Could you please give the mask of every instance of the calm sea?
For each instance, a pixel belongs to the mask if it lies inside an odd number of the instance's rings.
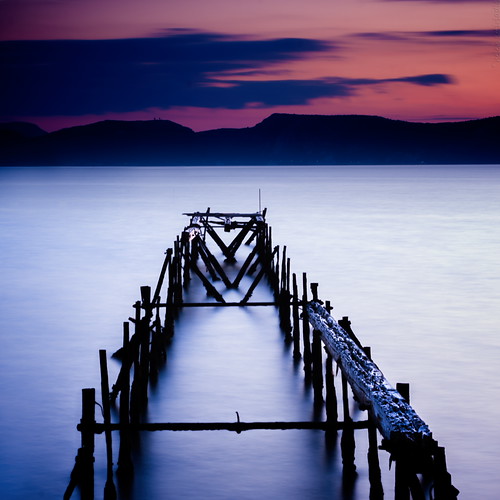
[[[55,168],[5,168],[0,170],[0,232],[1,268],[0,311],[0,495],[2,499],[62,498],[79,444],[81,388],[99,386],[98,349],[107,349],[109,355],[121,345],[122,323],[133,314],[132,305],[139,297],[139,286],[155,284],[165,251],[189,220],[182,213],[210,208],[214,211],[258,211],[260,190],[275,244],[285,244],[295,273],[307,272],[310,281],[318,281],[320,298],[332,301],[334,317],[349,316],[354,331],[365,345],[371,346],[373,358],[391,383],[410,382],[412,405],[446,449],[449,470],[462,499],[498,499],[500,384],[500,166],[385,166],[309,167]],[[311,419],[311,395],[280,334],[274,311],[241,310],[191,311],[182,318],[157,387],[150,392],[149,421],[236,421],[236,410],[243,421]],[[132,492],[120,498],[239,500],[367,499],[368,473],[362,435],[357,448],[358,478],[350,489],[343,484],[339,451],[327,454],[321,431],[252,431],[239,435],[223,431],[199,433],[151,433],[141,437]],[[98,436],[96,454],[96,498],[101,498],[105,475],[104,437]],[[380,452],[386,498],[391,498],[392,479],[387,453]],[[119,365],[109,360],[110,378],[114,382]]]

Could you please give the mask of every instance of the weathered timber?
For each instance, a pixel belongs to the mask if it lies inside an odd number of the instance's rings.
[[[432,441],[432,435],[428,427],[399,393],[388,382],[379,369],[320,304],[316,302],[309,302],[306,307],[310,321],[314,328],[320,331],[327,350],[341,367],[347,378],[355,395],[360,403],[367,408],[374,419],[383,437],[394,442],[402,441],[407,443],[420,444]]]
[[[79,464],[80,468],[80,478],[81,500],[94,500],[94,460],[95,438],[95,388],[82,389],[82,416],[80,424],[82,428],[81,433],[81,447],[79,451],[80,460]]]
[[[303,351],[303,362],[305,375],[307,380],[309,380],[311,375],[311,363],[312,359],[310,340],[310,322],[308,316],[308,309],[304,306],[308,303],[307,292],[307,276],[304,272],[302,276],[303,280],[303,292],[302,299],[303,303],[302,318],[303,322],[302,323]]]
[[[178,306],[179,308],[200,307],[226,307],[261,306],[278,306],[278,302],[255,301],[257,302],[244,302],[246,303],[238,302],[184,302]],[[160,307],[165,306],[165,304],[159,304]]]
[[[101,392],[103,416],[105,425],[108,424],[105,430],[107,463],[107,477],[104,490],[104,500],[115,500],[117,495],[113,479],[113,463],[112,440],[112,434],[109,425],[111,423],[110,402],[106,350],[100,349],[99,353],[101,376]]]
[[[210,219],[210,222],[215,225],[219,224],[223,227],[227,218],[234,219],[242,218],[245,219],[251,218],[258,222],[265,222],[265,210],[262,212],[250,212],[246,213],[230,212],[231,213],[223,212],[211,212],[209,209],[205,212],[191,212],[183,213],[183,215],[193,218],[194,223],[203,224]],[[244,225],[247,221],[239,222],[239,224]]]
[[[295,272],[292,275],[292,288],[293,292],[292,305],[292,321],[293,325],[292,329],[293,345],[293,356],[295,360],[301,359],[300,344],[300,327],[299,306],[298,291],[297,278]]]
[[[256,213],[211,213],[209,208],[204,212],[189,213],[190,223],[167,251],[156,287],[152,296],[150,287],[141,287],[141,300],[135,303],[135,318],[128,318],[135,324],[135,334],[130,338],[128,321],[124,323],[123,347],[113,355],[123,363],[110,395],[105,350],[100,350],[101,370],[101,391],[103,399],[103,423],[95,423],[95,389],[85,389],[82,394],[82,419],[78,427],[83,439],[64,499],[69,499],[76,486],[80,486],[82,500],[94,499],[93,468],[94,436],[103,432],[106,436],[108,471],[104,500],[113,499],[111,431],[120,431],[118,470],[121,490],[132,477],[131,440],[139,436],[139,431],[207,431],[224,430],[237,433],[257,429],[303,429],[324,430],[327,449],[331,450],[337,440],[338,430],[342,431],[340,446],[343,466],[343,488],[348,496],[352,494],[356,475],[354,430],[368,429],[368,455],[370,490],[370,500],[382,500],[384,495],[378,458],[378,449],[388,450],[395,461],[395,500],[418,500],[426,498],[430,487],[436,500],[455,500],[458,493],[446,468],[444,448],[438,447],[426,425],[409,405],[409,384],[397,384],[394,390],[371,359],[370,349],[362,345],[352,330],[347,315],[337,322],[329,315],[332,308],[328,300],[324,307],[318,297],[318,283],[310,283],[312,299],[308,299],[307,275],[302,273],[302,292],[300,296],[296,273],[292,273],[286,247],[272,246],[272,228],[265,223],[266,210]],[[301,358],[300,343],[302,336],[305,379],[307,385],[312,384],[314,392],[314,413],[310,422],[241,422],[238,413],[236,422],[187,423],[183,422],[151,423],[142,421],[147,402],[148,386],[155,384],[160,364],[166,361],[166,348],[174,333],[174,323],[182,309],[197,307],[249,307],[272,306],[277,308],[281,327],[287,339],[293,340],[293,356],[295,360]],[[255,243],[233,280],[205,241],[211,238],[228,261],[235,262],[237,251],[247,238],[246,244]],[[225,302],[224,292],[216,289],[210,281],[222,279],[226,288],[238,288],[245,275],[254,275],[253,281],[241,302]],[[218,301],[184,302],[183,291],[188,288],[191,279],[190,270],[199,278],[209,295]],[[269,301],[249,301],[254,290],[265,276],[275,298]],[[354,421],[349,411],[352,394],[362,410],[368,410],[368,421]],[[340,421],[333,367],[334,360],[341,372],[342,398],[342,417]],[[121,392],[119,422],[111,424],[109,400],[114,401]],[[216,231],[230,232],[235,229],[241,230],[228,245]],[[163,304],[159,295],[165,282],[166,287]],[[162,326],[160,308],[165,308],[165,318]],[[207,266],[203,273],[198,263],[199,259]],[[378,447],[377,427],[383,439]],[[322,421],[322,410],[326,409],[326,421]],[[321,342],[327,355],[323,361]],[[130,388],[131,371],[134,379]]]
[[[152,301],[153,305],[160,300],[160,291],[164,281],[165,275],[170,264],[171,263],[172,249],[169,248],[165,253],[165,257],[159,277],[155,290]]]
[[[270,422],[243,422],[217,422],[199,423],[179,422],[157,423],[145,423],[131,424],[128,428],[133,431],[147,431],[151,432],[160,431],[193,431],[224,430],[236,432],[240,432],[252,430],[286,430],[299,429],[322,430],[326,431],[334,429],[344,429],[345,423],[341,421],[336,422],[312,421]],[[109,424],[101,423],[94,423],[90,429],[96,434],[101,434],[106,432],[106,430],[117,431],[121,430],[123,426],[119,423],[113,423]],[[349,422],[349,426],[355,429],[368,429],[368,421]],[[84,428],[81,424],[76,427],[80,431]]]
[[[122,363],[122,371],[119,372],[123,379],[120,397],[120,403],[119,416],[122,427],[120,434],[120,444],[118,462],[118,474],[125,475],[134,468],[131,458],[131,450],[130,435],[128,427],[130,420],[129,412],[130,404],[130,369],[131,365],[129,348],[130,342],[129,322],[123,322],[123,351],[124,355]]]
[[[266,268],[268,264],[265,260],[261,269],[255,278],[252,284],[249,288],[245,296],[241,301],[241,304],[246,304],[251,296],[252,296],[253,292],[260,281],[266,272]],[[268,258],[269,262],[273,259],[278,250],[278,247],[276,247],[272,253]]]

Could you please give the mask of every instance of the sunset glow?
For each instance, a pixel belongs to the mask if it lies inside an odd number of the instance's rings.
[[[413,121],[453,121],[500,115],[500,0],[353,1],[317,0],[272,0],[244,3],[231,0],[142,0],[74,0],[66,3],[47,0],[3,0],[0,4],[0,38],[1,90],[0,121],[31,121],[49,130],[107,119],[170,119],[195,130],[251,126],[275,112],[310,114],[370,114]]]

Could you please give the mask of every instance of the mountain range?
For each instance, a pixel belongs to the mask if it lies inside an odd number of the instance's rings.
[[[168,120],[132,121],[103,121],[88,125],[72,127],[48,133],[33,124],[18,122],[0,124],[0,165],[7,166],[31,165],[42,166],[131,165],[266,165],[433,164],[500,164],[500,116],[460,122],[434,123],[416,123],[363,115],[308,115],[274,114],[252,127],[235,129],[220,129],[198,132]]]

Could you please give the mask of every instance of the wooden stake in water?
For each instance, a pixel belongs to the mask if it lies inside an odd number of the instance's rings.
[[[99,350],[101,377],[101,388],[102,404],[104,423],[106,427],[105,431],[107,462],[107,477],[104,490],[104,500],[115,500],[117,496],[115,486],[113,480],[113,467],[112,444],[112,438],[110,426],[111,422],[110,408],[109,387],[106,353],[106,350]]]

